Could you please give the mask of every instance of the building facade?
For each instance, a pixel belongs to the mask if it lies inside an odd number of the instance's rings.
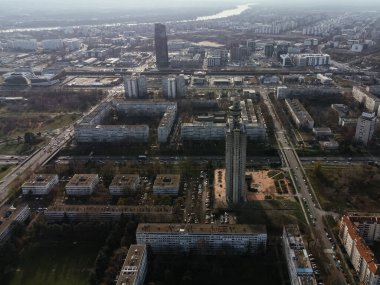
[[[57,185],[59,181],[58,179],[58,175],[46,174],[40,174],[32,176],[27,182],[26,182],[21,186],[23,195],[45,195],[49,194],[49,193],[53,187]]]
[[[359,86],[354,86],[352,92],[354,99],[360,103],[363,103],[368,111],[371,112],[378,112],[380,104],[380,99],[364,88]]]
[[[376,125],[376,114],[374,113],[366,113],[364,112],[358,119],[357,125],[356,127],[355,140],[365,145],[369,145],[368,144],[371,140],[374,134]]]
[[[180,186],[180,179],[181,179],[180,175],[159,174],[161,175],[157,175],[153,185],[153,193],[156,195],[170,195],[174,196],[178,195],[179,190]]]
[[[126,77],[124,82],[125,94],[126,98],[143,98],[147,96],[147,82],[146,77],[142,75],[138,76],[134,75],[135,76]]]
[[[225,154],[226,176],[226,192],[227,202],[231,205],[235,205],[245,201],[246,191],[245,181],[246,161],[246,156],[247,134],[245,126],[241,119],[241,109],[239,101],[235,101],[233,105],[229,108],[230,117],[228,120],[228,126],[226,132],[226,147]]]
[[[135,192],[136,191],[140,181],[140,178],[138,174],[117,174],[113,179],[109,187],[110,194],[113,196],[120,196]]]
[[[156,65],[158,69],[164,68],[168,68],[169,66],[168,48],[166,30],[166,26],[162,24],[158,23],[156,24],[155,25],[155,41],[156,61]]]
[[[267,239],[266,227],[263,225],[248,225],[238,224],[224,225],[202,224],[187,224],[183,225],[177,224],[139,224],[136,233],[136,237],[137,243],[148,245],[154,253],[172,253],[176,254],[181,253],[208,254],[212,255],[223,254],[254,254],[260,252],[265,251]]]
[[[66,192],[67,195],[72,196],[90,196],[93,192],[95,188],[99,181],[99,177],[98,174],[75,174],[70,180],[67,184],[65,188]]]
[[[304,128],[312,130],[314,127],[314,121],[310,114],[307,111],[303,106],[298,99],[292,99],[294,100],[289,99],[285,99],[285,103],[289,113],[294,123],[296,124],[297,128]]]

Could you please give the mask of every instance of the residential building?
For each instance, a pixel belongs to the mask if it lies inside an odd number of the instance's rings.
[[[380,263],[375,259],[374,254],[366,244],[375,241],[379,241],[380,234],[379,217],[350,216],[344,215],[341,220],[339,237],[340,236],[342,243],[361,282],[361,284],[368,285],[380,285]]]
[[[146,245],[134,244],[130,246],[126,257],[119,275],[117,278],[116,285],[143,285],[147,272],[148,261],[147,256],[147,249]]]
[[[156,61],[156,65],[158,69],[164,68],[168,68],[169,66],[168,48],[166,30],[166,26],[162,24],[157,23],[156,25],[155,23],[155,43]]]
[[[111,205],[107,206],[99,205],[53,205],[43,212],[49,222],[61,222],[67,220],[75,222],[84,221],[103,221],[107,222],[112,221],[118,221],[122,216],[135,218],[147,222],[171,222],[173,219],[173,208],[170,206],[127,206]]]
[[[66,193],[69,196],[90,196],[93,192],[95,188],[99,181],[99,177],[98,174],[75,174],[69,181],[65,187]]]
[[[64,49],[64,44],[63,40],[59,39],[48,39],[50,40],[45,40],[41,41],[42,48],[47,51],[51,51],[62,50]]]
[[[317,79],[320,80],[321,83],[324,84],[330,84],[334,81],[331,78],[326,76],[322,74],[317,74]]]
[[[329,65],[330,63],[330,56],[327,54],[297,54],[296,56],[295,54],[293,60],[296,66],[314,66]]]
[[[33,176],[21,186],[23,195],[47,195],[52,189],[55,186],[59,183],[58,176],[59,175],[53,174],[38,174]]]
[[[14,228],[14,222],[24,223],[29,217],[30,215],[30,208],[26,205],[20,205],[16,208],[12,206],[11,207],[7,206],[2,206],[0,209],[0,244],[8,240],[11,235]]]
[[[296,124],[297,128],[304,128],[312,130],[314,127],[314,121],[310,114],[307,111],[303,106],[298,99],[285,99],[285,103],[287,107],[289,113],[294,123]]]
[[[264,51],[265,57],[270,58],[273,56],[274,52],[274,44],[272,43],[267,43],[269,44],[265,44],[264,49]]]
[[[120,196],[135,192],[136,191],[140,181],[140,178],[138,174],[117,174],[113,179],[109,187],[110,194],[113,196]]]
[[[163,96],[166,98],[170,99],[174,99],[178,97],[184,97],[186,93],[186,85],[184,75],[181,75],[177,76],[173,76],[166,78],[163,79],[162,84]]]
[[[167,143],[168,140],[172,129],[176,119],[177,112],[177,108],[174,104],[173,106],[168,106],[167,109],[162,118],[157,129],[157,139],[158,143]]]
[[[228,120],[226,134],[226,148],[225,153],[226,175],[226,192],[227,202],[231,205],[235,205],[245,201],[246,193],[245,177],[246,165],[246,155],[247,135],[246,128],[241,118],[241,107],[239,101],[234,101],[233,105],[229,109],[230,118]]]
[[[354,86],[352,92],[354,99],[360,103],[363,103],[366,108],[369,112],[378,112],[378,111],[380,104],[380,99],[364,88],[359,86]]]
[[[374,113],[367,113],[363,112],[361,116],[358,119],[357,125],[356,127],[355,140],[365,145],[369,145],[368,144],[371,140],[374,134],[376,125],[376,114]]]
[[[267,239],[267,233],[265,225],[223,224],[218,225],[214,224],[148,224],[140,223],[136,231],[136,237],[137,243],[149,246],[153,253],[171,253],[175,254],[182,253],[207,254],[211,255],[226,254],[253,254],[265,251]]]
[[[125,94],[126,98],[143,98],[147,96],[147,81],[145,76],[143,75],[137,76],[139,75],[132,75],[134,76],[129,76],[125,78],[124,83]]]
[[[166,174],[161,174],[157,175],[153,185],[153,193],[156,195],[168,195],[177,196],[179,191],[180,183],[181,178],[180,175]]]
[[[283,228],[282,241],[282,245],[287,264],[290,280],[290,285],[316,285],[317,283],[311,264],[307,251],[305,248],[304,244],[298,225],[294,224],[289,225],[285,225]]]

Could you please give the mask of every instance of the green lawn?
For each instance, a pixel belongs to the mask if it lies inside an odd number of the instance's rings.
[[[91,244],[87,245],[83,244],[58,244],[54,245],[40,245],[30,247],[23,251],[20,258],[19,265],[15,272],[5,280],[2,280],[1,284],[8,285],[87,285],[88,281],[89,273],[93,265],[99,249],[98,245]]]

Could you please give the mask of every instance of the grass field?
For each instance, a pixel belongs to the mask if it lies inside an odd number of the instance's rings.
[[[38,245],[32,246],[24,250],[21,255],[18,267],[15,272],[6,278],[1,280],[2,285],[87,285],[90,271],[93,265],[99,249],[99,245],[95,244],[57,244],[53,245]]]

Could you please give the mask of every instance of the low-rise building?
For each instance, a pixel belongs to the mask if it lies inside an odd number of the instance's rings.
[[[311,264],[308,254],[305,248],[304,244],[298,225],[293,224],[291,225],[286,225],[283,227],[282,242],[284,253],[287,263],[290,280],[290,285],[315,285],[317,284]]]
[[[4,206],[0,208],[0,243],[2,243],[9,239],[14,228],[14,222],[18,222],[22,223],[24,222],[29,218],[30,214],[30,208],[26,205],[20,205],[16,208],[14,207]]]
[[[311,116],[300,102],[298,99],[285,99],[285,103],[293,121],[299,129],[300,128],[306,128],[312,130],[314,127],[314,121],[312,117]]]
[[[93,192],[95,188],[99,181],[99,177],[98,174],[75,174],[70,180],[67,184],[65,188],[66,192],[67,195],[72,196],[90,196]]]
[[[233,224],[225,225],[203,224],[139,224],[136,233],[136,237],[137,243],[148,245],[154,253],[172,253],[176,254],[181,253],[210,254],[210,255],[221,254],[253,254],[265,251],[267,239],[267,233],[265,225],[255,225]]]
[[[180,184],[180,175],[162,174],[158,175],[157,175],[153,185],[153,193],[157,195],[178,195]]]
[[[148,263],[147,256],[147,249],[146,245],[135,244],[137,245],[131,245],[129,249],[121,270],[119,275],[117,278],[116,285],[143,285],[146,276]]]
[[[329,128],[324,127],[320,128],[313,128],[313,133],[317,139],[324,138],[328,138],[333,137],[333,133],[331,129]]]
[[[350,216],[344,215],[341,220],[339,237],[340,236],[342,243],[361,282],[361,284],[368,285],[376,285],[380,284],[380,263],[375,259],[374,254],[367,245],[367,242],[379,241],[380,235],[380,222],[379,217],[368,217]]]
[[[59,180],[58,179],[58,175],[54,174],[38,174],[33,176],[21,186],[23,195],[47,195],[51,191],[54,186],[58,184]]]
[[[136,191],[139,183],[140,182],[140,178],[138,174],[119,174],[114,177],[109,187],[110,194],[114,196],[121,196]]]

